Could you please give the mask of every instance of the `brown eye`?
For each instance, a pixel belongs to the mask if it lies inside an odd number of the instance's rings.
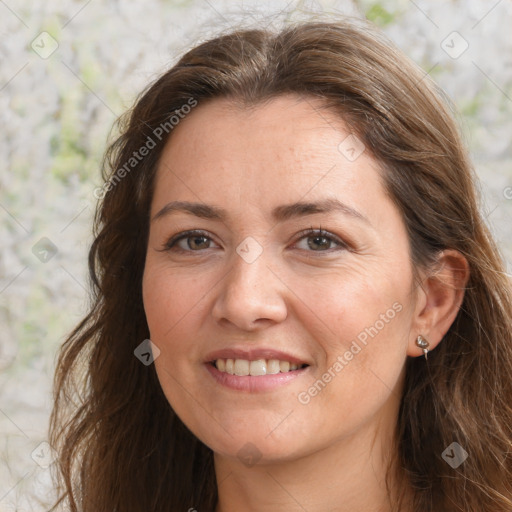
[[[205,246],[209,244],[208,239],[209,238],[203,235],[198,235],[200,236],[184,237],[178,240],[179,241],[183,240],[187,240],[187,242],[188,248],[193,249],[204,249],[209,248]]]
[[[339,248],[334,250],[348,249],[347,244],[334,235],[321,229],[315,229],[311,228],[310,230],[306,230],[302,232],[299,241],[304,239],[307,240],[307,249],[302,249],[305,250],[311,249],[309,252],[328,252],[328,251],[334,243]]]
[[[198,252],[201,250],[209,249],[212,239],[205,232],[194,230],[181,233],[171,238],[164,246],[163,251],[192,252]],[[185,244],[179,244],[182,240],[186,241]]]

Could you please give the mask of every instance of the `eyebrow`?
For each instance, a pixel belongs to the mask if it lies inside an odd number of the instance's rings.
[[[290,204],[277,206],[272,211],[272,218],[277,222],[283,222],[295,218],[320,213],[327,213],[338,212],[365,222],[370,226],[372,225],[368,218],[358,211],[335,198],[328,198],[315,202],[298,202]],[[219,207],[196,202],[180,201],[172,201],[167,204],[154,215],[152,222],[176,212],[182,212],[190,214],[203,219],[225,221],[229,216],[227,211]]]

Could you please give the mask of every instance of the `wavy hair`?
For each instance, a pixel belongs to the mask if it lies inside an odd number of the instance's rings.
[[[223,33],[189,50],[138,97],[133,107],[118,120],[119,135],[109,147],[104,157],[103,176],[105,182],[94,220],[94,239],[89,254],[91,310],[67,338],[59,352],[54,384],[55,400],[50,423],[50,442],[59,454],[56,478],[59,494],[53,509],[64,503],[71,512],[126,512],[214,510],[218,499],[212,450],[197,439],[174,413],[162,391],[153,365],[145,366],[134,356],[134,350],[149,334],[142,301],[142,283],[155,172],[164,144],[173,136],[168,117],[185,111],[184,105],[228,97],[248,108],[283,94],[295,94],[305,98],[319,98],[346,122],[380,164],[386,190],[402,215],[410,241],[412,268],[433,268],[442,249],[456,249],[468,260],[470,272],[464,299],[454,323],[429,358],[407,358],[405,384],[396,431],[398,473],[392,476],[412,491],[414,512],[499,512],[512,510],[512,321],[512,293],[501,255],[481,214],[475,176],[450,105],[436,85],[377,30],[364,21],[344,19],[337,21],[309,21],[292,24],[278,30],[242,29]],[[455,470],[442,459],[443,450],[456,440],[470,456]],[[140,150],[151,139],[154,145],[142,159]],[[404,498],[400,493],[392,498],[398,511]]]

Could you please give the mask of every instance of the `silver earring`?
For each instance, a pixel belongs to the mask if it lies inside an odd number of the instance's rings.
[[[423,350],[425,358],[426,360],[427,358],[427,356],[429,343],[423,336],[419,335],[418,336],[416,340],[416,345]]]

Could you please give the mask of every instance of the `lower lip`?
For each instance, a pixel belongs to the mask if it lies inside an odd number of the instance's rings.
[[[207,363],[206,367],[209,372],[217,382],[226,387],[240,391],[253,392],[271,390],[288,383],[299,377],[303,376],[309,369],[309,366],[300,369],[294,370],[284,373],[261,375],[262,376],[242,376],[232,375],[226,372],[219,371],[213,364]]]

